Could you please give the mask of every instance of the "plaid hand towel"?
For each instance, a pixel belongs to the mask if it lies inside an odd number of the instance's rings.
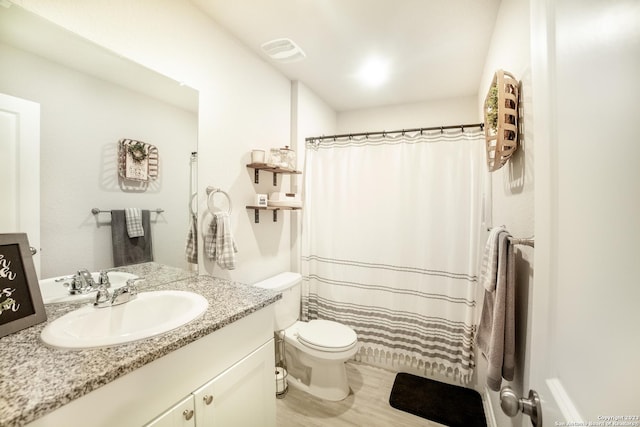
[[[196,214],[192,214],[191,222],[190,227],[188,233],[185,252],[187,261],[192,264],[196,264],[198,263],[197,232],[198,229],[197,224],[197,218]]]
[[[217,262],[221,268],[230,270],[235,269],[235,253],[239,252],[231,233],[230,220],[228,212],[216,212],[205,237],[205,252],[207,257]]]
[[[127,229],[127,231],[129,238],[141,237],[144,236],[144,230],[142,224],[142,213],[141,209],[135,208],[125,208],[125,214]]]

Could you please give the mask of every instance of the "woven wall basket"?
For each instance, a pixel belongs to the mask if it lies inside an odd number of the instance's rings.
[[[509,159],[517,148],[518,128],[518,90],[519,84],[513,75],[502,70],[498,70],[495,74],[484,104],[485,135],[488,171],[492,172],[501,168]]]

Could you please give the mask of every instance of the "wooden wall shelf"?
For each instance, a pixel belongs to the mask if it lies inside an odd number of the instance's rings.
[[[269,210],[273,211],[273,222],[277,222],[277,210],[301,210],[301,207],[282,207],[266,206],[268,207],[261,206],[257,206],[247,205],[246,208],[254,210],[254,222],[259,224],[259,210]]]
[[[277,184],[277,173],[286,174],[300,174],[303,172],[292,169],[276,166],[271,164],[263,163],[252,163],[245,165],[248,167],[254,169],[254,183],[259,184],[259,171],[262,170],[274,173],[273,174],[273,185],[276,186]]]

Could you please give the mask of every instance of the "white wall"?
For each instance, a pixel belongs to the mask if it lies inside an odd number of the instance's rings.
[[[478,123],[475,97],[462,97],[415,103],[395,105],[375,108],[339,112],[337,134],[350,133],[397,130],[424,127],[465,124]]]
[[[95,216],[89,211],[95,207],[107,210],[127,207],[162,208],[167,212],[160,216],[152,214],[152,232],[155,261],[186,268],[183,249],[184,239],[183,231],[188,223],[186,204],[189,173],[188,160],[189,152],[197,148],[197,115],[148,96],[74,70],[21,50],[0,43],[0,55],[5,66],[0,68],[0,91],[40,103],[41,111],[41,277],[71,274],[82,267],[94,271],[113,266],[109,213]],[[160,176],[143,192],[121,191],[117,175],[117,141],[122,138],[139,139],[158,147],[160,158]]]
[[[478,88],[477,111],[484,122],[483,111],[484,100],[496,70],[502,69],[511,73],[521,82],[520,109],[521,123],[521,131],[517,150],[505,166],[491,174],[492,220],[488,225],[498,226],[503,224],[515,237],[531,237],[534,233],[534,202],[533,149],[534,139],[531,130],[532,112],[531,83],[531,64],[529,42],[529,1],[515,0],[503,0],[498,13],[489,50],[486,59],[484,71]],[[528,391],[524,383],[528,376],[530,332],[528,328],[529,323],[534,249],[527,246],[517,246],[516,255],[516,329],[516,373],[511,386],[518,394],[527,396]],[[499,394],[486,389],[486,362],[480,355],[477,367],[479,391],[486,390],[490,397],[498,426],[518,426],[523,422],[521,414],[512,419],[505,416],[500,409]]]
[[[231,221],[238,249],[236,270],[226,271],[200,256],[200,271],[245,282],[252,282],[290,268],[290,235],[289,214],[280,214],[278,223],[274,223],[264,211],[259,224],[253,224],[253,212],[244,208],[251,202],[256,191],[265,192],[274,191],[270,174],[261,173],[261,184],[253,185],[253,172],[246,168],[251,149],[280,147],[290,142],[290,81],[249,51],[190,3],[167,0],[144,0],[133,2],[125,0],[96,0],[92,2],[32,0],[18,0],[17,3],[109,49],[179,81],[183,81],[200,92],[199,119],[198,173],[200,226],[207,225],[205,188],[210,185],[221,188],[230,194],[234,206]],[[278,188],[287,188],[289,180],[279,180]],[[216,197],[216,202],[223,206],[224,202]]]

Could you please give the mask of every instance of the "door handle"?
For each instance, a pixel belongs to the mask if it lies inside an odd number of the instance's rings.
[[[535,390],[530,390],[528,398],[519,398],[517,394],[508,386],[501,388],[500,395],[501,407],[504,413],[510,417],[514,417],[520,412],[530,416],[533,427],[543,427],[541,402],[537,393]]]

